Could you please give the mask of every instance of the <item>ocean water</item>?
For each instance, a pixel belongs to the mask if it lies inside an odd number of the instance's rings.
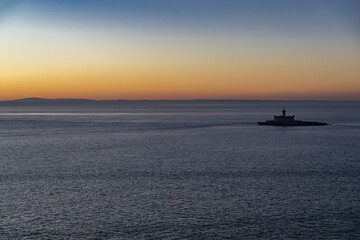
[[[0,239],[360,239],[360,102],[263,101],[194,101],[190,102],[139,103],[134,106],[124,103],[116,107],[52,107],[0,108]],[[297,119],[329,122],[330,126],[310,127],[290,127],[258,126],[255,122],[271,119],[274,114],[279,114],[285,105],[289,115],[295,114]]]

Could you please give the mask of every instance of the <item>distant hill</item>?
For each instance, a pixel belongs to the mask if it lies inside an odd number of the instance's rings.
[[[62,107],[70,108],[74,107],[95,108],[147,108],[148,106],[162,108],[170,104],[175,105],[183,104],[187,104],[197,102],[194,100],[126,100],[122,99],[116,100],[104,100],[82,99],[73,99],[69,98],[53,99],[30,97],[32,98],[15,99],[17,100],[0,101],[0,107],[24,107],[29,108],[34,107],[36,108],[57,107],[55,108]]]
[[[276,108],[285,106],[294,107],[300,102],[310,108],[321,105],[325,103],[328,104],[329,101],[316,101],[307,100],[303,101],[299,100],[221,100],[209,99],[179,100],[125,100],[121,99],[117,100],[104,100],[60,98],[62,99],[51,99],[32,97],[28,98],[4,101],[0,101],[0,107],[5,108],[64,108],[105,109],[149,109],[147,108],[166,109],[170,110],[175,108],[208,109],[215,108],[220,106],[223,108],[241,108],[259,104],[259,101],[265,108],[270,107],[276,107]],[[334,107],[339,105],[342,101],[331,101]],[[358,105],[360,101],[346,101],[350,104]]]
[[[124,100],[103,100],[81,99],[51,99],[41,98],[31,97],[33,98],[28,98],[12,100],[4,101],[0,101],[0,107],[48,107],[67,106],[65,107],[74,106],[88,106],[111,105],[115,105]]]
[[[95,102],[98,100],[84,99],[65,99],[53,99],[41,98],[33,97],[31,98],[26,98],[13,100],[5,101],[2,102],[20,102],[24,103],[29,102]]]
[[[61,99],[48,99],[44,98],[30,97],[32,98],[16,99],[17,100],[0,101],[0,107],[21,108],[21,107],[28,108],[45,108],[52,107],[59,108],[63,107],[70,108],[76,108],[80,107],[85,108],[123,108],[127,109],[146,108],[150,107],[153,108],[174,108],[180,107],[180,108],[188,106],[194,107],[205,108],[210,104],[219,104],[228,103],[232,102],[237,104],[245,101],[243,100],[201,100],[197,99],[191,100],[126,100],[122,99],[116,100],[104,100],[82,99],[73,99],[69,98]]]
[[[42,101],[47,100],[49,99],[41,98],[34,97],[32,98],[26,98],[13,100],[5,101],[3,102],[21,102],[36,101]]]

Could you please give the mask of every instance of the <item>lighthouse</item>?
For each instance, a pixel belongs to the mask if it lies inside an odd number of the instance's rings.
[[[282,115],[274,115],[274,119],[272,120],[268,120],[265,122],[258,122],[259,125],[263,125],[282,126],[322,126],[327,125],[329,124],[321,122],[303,121],[299,120],[295,120],[295,115],[290,116],[286,116],[286,110],[287,109],[283,108],[282,113]]]
[[[286,110],[287,109],[283,108],[282,113],[282,115],[274,116],[274,121],[283,122],[290,122],[295,120],[295,118],[294,120],[295,116],[286,116]]]

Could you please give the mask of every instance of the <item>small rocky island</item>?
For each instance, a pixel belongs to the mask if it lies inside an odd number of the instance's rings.
[[[327,123],[319,122],[307,121],[295,120],[295,116],[286,116],[286,112],[285,107],[282,111],[282,115],[276,116],[275,114],[273,120],[269,120],[265,122],[258,122],[259,125],[263,125],[282,126],[321,126],[328,125]]]

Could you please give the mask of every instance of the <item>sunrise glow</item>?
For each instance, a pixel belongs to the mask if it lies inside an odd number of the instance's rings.
[[[204,6],[201,1],[165,1],[155,0],[145,4],[145,1],[90,1],[85,4],[81,1],[43,1],[0,1],[0,100],[30,97],[62,98],[121,99],[191,99],[195,98],[218,99],[360,99],[360,28],[358,14],[359,4],[353,1],[268,1],[221,1],[210,1]]]

